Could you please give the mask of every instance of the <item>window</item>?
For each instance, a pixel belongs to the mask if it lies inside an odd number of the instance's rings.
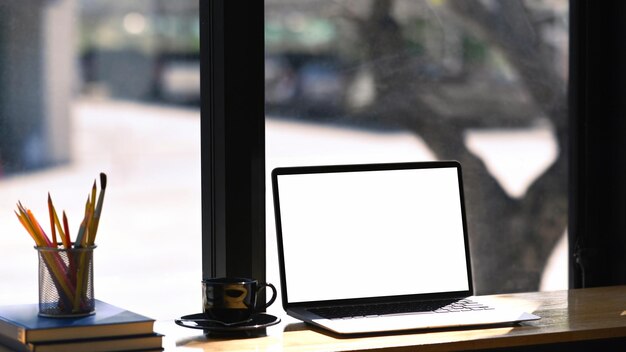
[[[201,275],[201,209],[199,75],[199,20],[197,0],[161,1],[56,0],[52,1],[2,1],[0,5],[0,227],[4,252],[0,260],[0,276],[11,283],[0,290],[2,304],[37,302],[37,258],[32,242],[13,214],[17,201],[32,209],[47,230],[47,191],[51,195],[58,211],[65,210],[74,236],[83,216],[84,200],[99,172],[108,173],[108,185],[94,254],[95,297],[161,320],[198,310],[201,304],[199,294]]]
[[[550,192],[569,183],[569,216],[571,285],[577,287],[624,282],[623,187],[625,161],[622,116],[624,5],[620,2],[595,4],[579,1],[319,1],[271,0],[246,4],[245,15],[236,1],[152,1],[59,0],[55,1],[7,1],[0,3],[0,231],[4,235],[0,274],[12,287],[1,291],[0,298],[4,303],[36,302],[36,256],[32,244],[12,214],[18,199],[45,220],[46,192],[50,191],[57,207],[66,210],[73,230],[82,216],[82,200],[99,172],[107,172],[110,179],[96,253],[96,297],[161,319],[199,308],[198,285],[201,276],[239,273],[265,279],[265,202],[265,169],[289,163],[332,163],[466,157],[467,173],[488,176],[492,185],[513,200],[528,196],[530,182],[568,161],[571,175],[551,178],[558,185],[545,188]],[[523,5],[504,25],[533,26],[537,46],[529,54],[549,57],[556,79],[524,81],[529,77],[552,77],[544,74],[527,75],[534,62],[511,60],[503,33],[490,31],[475,19]],[[202,53],[218,69],[229,63],[225,70],[204,70],[203,84],[216,83],[214,75],[224,74],[213,90],[204,89],[202,129],[213,127],[211,147],[202,133],[202,189],[200,193],[199,28],[215,25],[213,48]],[[545,252],[524,255],[521,262],[536,257],[529,283],[536,285],[548,252],[564,228],[566,208],[560,195],[553,199],[545,194],[536,204],[559,201],[546,215],[553,220]],[[562,89],[570,81],[570,125],[557,123],[550,116],[564,107],[561,95],[536,94],[557,81]],[[446,116],[444,133],[456,137],[437,140],[422,128],[438,129],[436,119],[426,120],[419,131],[410,122],[420,121],[407,113],[420,108],[420,117]],[[234,112],[240,119],[204,120],[206,108]],[[385,37],[392,51],[375,53],[373,33]],[[235,236],[226,234],[227,223],[240,222],[242,216],[248,218]],[[268,221],[268,268],[276,261],[271,255],[273,229]],[[213,187],[230,180],[218,194],[204,183],[207,175],[214,177]],[[386,30],[358,32],[365,20]],[[263,123],[262,91],[266,90],[267,126]],[[501,154],[525,168],[503,166]],[[488,271],[483,277],[488,281],[500,280],[500,276]],[[493,136],[493,122],[502,128],[499,139]],[[226,87],[221,106],[209,100],[223,93]],[[530,137],[536,142],[516,144],[517,140]],[[498,267],[492,263],[474,262],[479,267]],[[478,249],[493,253],[496,249],[478,245]],[[234,147],[246,140],[244,153]],[[287,155],[282,140],[295,152]],[[176,305],[161,304],[175,296]],[[305,127],[317,132],[298,135]],[[201,195],[204,225],[201,237]],[[565,140],[555,137],[569,129]],[[264,158],[266,128],[268,157]],[[537,147],[542,151],[524,160]],[[486,224],[476,220],[478,231]]]
[[[569,14],[569,1],[520,1],[412,0],[333,1],[265,0],[266,141],[268,173],[274,166],[411,160],[456,159],[463,165],[469,229],[477,293],[488,293],[536,290],[567,287],[568,161],[568,114],[567,110]],[[268,218],[268,258],[272,258],[273,222]],[[279,280],[272,272],[273,260],[268,260],[269,280]]]

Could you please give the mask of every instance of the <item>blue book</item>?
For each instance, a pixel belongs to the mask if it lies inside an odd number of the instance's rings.
[[[38,316],[38,304],[13,305],[9,306],[0,306],[0,341],[14,341],[24,344],[40,342],[50,342],[54,341],[114,337],[137,335],[147,335],[153,333],[154,319],[149,318],[104,302],[96,300],[95,313],[89,316],[74,318],[48,318]]]
[[[156,333],[149,335],[138,335],[106,338],[83,339],[21,344],[16,341],[4,341],[6,345],[0,345],[0,352],[83,352],[87,351],[92,352],[134,351],[142,352],[153,351],[162,351],[162,339],[163,335]],[[0,338],[1,343],[3,337]]]

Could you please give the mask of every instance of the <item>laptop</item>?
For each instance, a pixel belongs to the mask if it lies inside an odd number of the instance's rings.
[[[272,181],[283,308],[290,316],[339,334],[352,334],[512,323],[534,320],[541,317],[510,307],[494,307],[481,302],[480,297],[473,295],[472,272],[463,193],[461,165],[455,161],[292,167],[277,168],[272,171]]]

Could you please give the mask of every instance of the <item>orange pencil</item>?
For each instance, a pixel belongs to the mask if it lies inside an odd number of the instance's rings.
[[[65,231],[65,240],[67,243],[66,249],[71,247],[71,240],[67,217],[65,211],[63,211],[63,223]]]
[[[51,247],[52,247],[52,243],[51,242],[36,219],[30,209],[27,209],[27,215],[33,228],[33,229],[38,235],[44,241],[46,246]]]
[[[26,220],[16,212],[15,213],[18,218],[20,222],[24,227],[27,231],[36,244],[38,246],[42,245],[42,244],[39,239],[35,234],[30,226]]]
[[[38,246],[46,246],[49,241],[46,241],[39,230],[40,230],[40,227],[28,209],[26,209],[18,200],[18,209],[21,215],[20,220],[27,229],[30,232]]]

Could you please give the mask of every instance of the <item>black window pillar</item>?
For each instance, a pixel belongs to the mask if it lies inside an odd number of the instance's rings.
[[[264,1],[228,0],[200,0],[201,81],[202,103],[201,109],[202,183],[202,244],[203,278],[226,276],[250,277],[265,281],[265,195],[264,134]]]
[[[570,257],[572,261],[570,268],[570,287],[574,288],[626,284],[626,97],[626,2],[618,0],[601,1],[571,0],[570,82],[571,150],[569,237]]]

